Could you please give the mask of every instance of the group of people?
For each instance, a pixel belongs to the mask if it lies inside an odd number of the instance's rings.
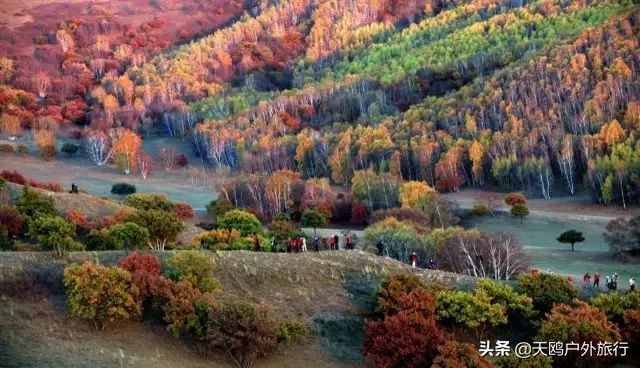
[[[418,263],[418,257],[417,253],[414,251],[409,255],[409,262],[414,269],[417,267]],[[385,254],[385,247],[383,242],[381,241],[376,242],[377,254],[379,256],[384,256]],[[437,264],[433,258],[430,258],[426,265],[426,268],[431,269],[437,269]]]
[[[587,286],[591,286],[591,285],[595,288],[600,288],[600,280],[601,276],[597,272],[593,274],[593,283],[591,282],[592,278],[591,274],[588,271],[583,277],[583,283]],[[605,285],[608,290],[618,290],[618,285],[619,275],[615,272],[611,275],[605,275]],[[628,281],[630,291],[635,291],[635,281],[632,276]]]
[[[345,249],[350,250],[355,249],[355,244],[351,234],[344,235],[343,248],[341,248],[340,237],[336,233],[332,236],[327,238],[322,238],[315,236],[312,241],[312,249],[317,252],[321,250],[336,250]],[[286,251],[289,253],[308,252],[307,239],[303,236],[302,236],[287,240],[287,246]]]

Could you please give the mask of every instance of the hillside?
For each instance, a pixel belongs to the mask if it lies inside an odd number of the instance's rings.
[[[304,178],[325,178],[347,188],[369,168],[384,180],[422,180],[443,193],[470,187],[507,191],[521,191],[547,199],[560,194],[588,193],[594,202],[627,206],[639,201],[637,176],[640,159],[637,142],[640,110],[638,76],[639,13],[636,2],[629,0],[554,1],[457,0],[449,1],[393,1],[290,0],[277,2],[206,2],[96,3],[72,2],[63,7],[42,3],[15,12],[33,17],[34,22],[9,25],[1,42],[0,109],[5,134],[16,137],[31,129],[40,154],[46,159],[58,149],[57,137],[85,146],[79,154],[100,166],[114,162],[124,172],[146,176],[160,167],[171,170],[179,153],[185,166],[187,153],[174,151],[144,152],[140,139],[152,140],[158,134],[189,141],[198,163],[224,174],[268,176],[279,170],[292,170]],[[373,193],[366,193],[369,211],[382,207]],[[234,203],[266,213],[266,204]],[[265,200],[254,189],[252,202]],[[134,29],[134,19],[149,21]]]
[[[61,294],[61,273],[64,265],[83,260],[99,259],[106,264],[111,264],[125,254],[120,252],[73,253],[61,260],[55,260],[43,253],[5,253],[0,257],[0,314],[12,317],[0,319],[0,362],[14,362],[6,367],[35,367],[39,366],[64,367],[86,366],[87,361],[98,367],[115,365],[145,367],[171,367],[177,364],[184,367],[225,366],[222,356],[206,359],[166,333],[162,327],[149,322],[132,323],[102,332],[97,332],[81,322],[68,319],[64,310],[64,300]],[[294,317],[305,320],[316,329],[317,335],[311,342],[300,347],[294,347],[258,364],[258,367],[295,367],[302,363],[312,367],[328,367],[351,366],[360,360],[361,337],[353,329],[362,324],[362,312],[367,310],[377,283],[383,275],[401,272],[411,272],[408,266],[387,258],[381,258],[358,251],[327,252],[292,255],[286,254],[239,252],[210,253],[216,262],[215,276],[221,281],[226,298],[233,296],[270,305],[281,317]],[[415,273],[428,283],[435,282],[466,284],[472,281],[462,276],[436,271],[422,271]]]
[[[91,221],[98,221],[106,217],[114,215],[123,210],[133,210],[132,208],[116,201],[112,198],[103,198],[83,193],[54,192],[36,188],[31,188],[53,199],[55,208],[60,214],[68,215],[71,210],[79,210]],[[177,244],[190,247],[194,236],[203,231],[192,223],[192,222],[185,222],[185,227],[176,240]],[[12,201],[15,202],[22,192],[24,186],[13,183],[7,183]]]

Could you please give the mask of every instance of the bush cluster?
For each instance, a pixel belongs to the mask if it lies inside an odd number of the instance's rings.
[[[268,307],[237,300],[218,302],[216,295],[211,291],[220,291],[220,284],[212,277],[213,263],[205,253],[193,251],[184,251],[176,254],[168,260],[164,275],[160,260],[154,255],[135,252],[120,260],[117,267],[107,267],[87,262],[67,267],[64,272],[64,282],[70,316],[92,322],[96,328],[101,329],[113,322],[137,319],[144,315],[159,316],[166,324],[168,330],[176,337],[184,337],[201,344],[211,351],[222,353],[231,358],[231,362],[240,368],[252,366],[254,361],[271,353],[281,344],[290,344],[303,341],[310,331],[299,321],[277,321]]]

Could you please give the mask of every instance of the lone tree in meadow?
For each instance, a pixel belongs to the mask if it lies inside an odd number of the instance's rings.
[[[520,219],[522,224],[522,221],[523,223],[525,217],[529,215],[529,211],[528,207],[524,204],[515,204],[511,209],[511,214],[515,217],[521,218]]]
[[[314,230],[314,236],[317,236],[316,231],[317,227],[323,226],[327,223],[327,219],[325,215],[319,211],[312,209],[308,209],[303,212],[301,218],[301,222],[302,226],[307,227],[312,227]]]
[[[512,207],[516,205],[526,205],[527,201],[526,197],[521,193],[517,192],[513,192],[506,195],[504,199],[505,204]]]
[[[561,243],[566,243],[571,244],[571,250],[575,252],[575,243],[583,242],[585,239],[582,232],[577,231],[572,229],[564,232],[556,239]]]

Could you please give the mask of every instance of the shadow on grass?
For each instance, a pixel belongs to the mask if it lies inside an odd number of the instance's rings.
[[[315,315],[313,319],[315,333],[318,337],[322,346],[334,359],[344,362],[362,364],[364,361],[362,353],[364,338],[364,326],[366,317],[374,312],[376,305],[376,297],[382,280],[381,276],[357,273],[346,274],[345,280],[343,284],[349,295],[354,308],[354,312],[322,312]]]

